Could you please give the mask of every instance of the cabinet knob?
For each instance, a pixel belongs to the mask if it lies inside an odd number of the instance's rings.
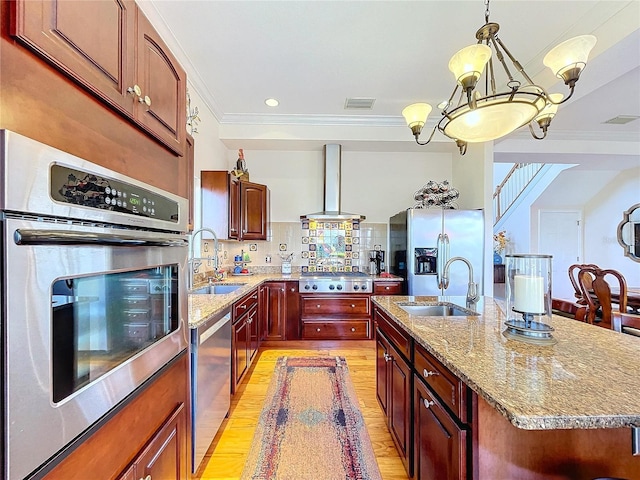
[[[428,399],[423,399],[424,406],[427,408],[429,408],[434,405],[434,402],[432,401],[426,400]]]
[[[135,94],[136,96],[140,97],[142,92],[141,93],[141,89],[137,84],[127,88],[127,93],[131,94]]]
[[[247,305],[245,304],[244,304],[240,306],[240,308],[247,309]]]
[[[356,330],[355,326],[354,328],[353,326],[351,329],[351,332],[355,332]]]
[[[383,355],[385,362],[387,362],[391,360],[390,354],[389,356],[387,353],[384,353]]]
[[[425,370],[427,369],[423,369],[423,375],[424,377],[435,376],[439,375],[438,372],[430,371]]]
[[[139,97],[139,102],[142,103],[143,103],[149,107],[150,105],[151,107],[151,101],[150,97],[149,97],[145,95],[144,97]]]
[[[355,304],[351,304],[351,308],[355,308]]]
[[[319,328],[317,328],[316,331],[319,332],[322,330]]]
[[[295,292],[295,288],[292,287],[290,290],[291,292]]]
[[[389,290],[390,288],[391,287],[387,286],[386,285],[385,290]]]
[[[285,288],[282,288],[281,291],[284,292],[285,292]]]
[[[318,304],[315,306],[318,308],[320,308],[320,305]]]

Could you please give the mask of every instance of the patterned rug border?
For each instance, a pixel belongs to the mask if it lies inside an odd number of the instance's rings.
[[[381,476],[370,439],[359,406],[357,397],[345,358],[340,356],[291,357],[282,356],[277,359],[244,469],[240,478],[244,480],[312,480],[380,480]],[[331,410],[321,414],[312,406],[313,399],[305,398],[309,406],[290,404],[290,397],[296,389],[295,381],[304,382],[305,378],[298,380],[301,375],[311,375],[314,369],[325,369],[325,382],[329,382],[333,396],[329,400]],[[278,471],[287,469],[282,462],[292,461],[303,464],[312,454],[327,454],[325,446],[332,443],[339,446],[323,464],[329,471],[297,471],[284,474]],[[291,431],[302,428],[315,427],[315,422],[321,425],[320,432],[331,437],[320,438],[313,436],[316,430],[309,430],[310,439],[325,441],[321,444],[307,445],[309,441],[300,441]],[[281,459],[282,450],[291,451],[292,442],[300,453],[287,459]],[[305,410],[294,414],[301,408]],[[307,465],[300,465],[303,470]]]

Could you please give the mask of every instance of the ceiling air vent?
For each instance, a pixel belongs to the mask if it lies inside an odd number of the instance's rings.
[[[356,109],[360,110],[367,109],[371,110],[375,102],[375,98],[356,97],[351,98],[346,98],[345,103],[344,109]]]
[[[607,124],[624,125],[640,118],[640,116],[626,115],[619,115],[604,122],[602,123]]]

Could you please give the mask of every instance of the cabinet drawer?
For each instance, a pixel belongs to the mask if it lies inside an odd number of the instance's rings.
[[[361,320],[327,321],[302,321],[302,339],[370,339],[370,322],[367,318]]]
[[[440,399],[459,419],[462,423],[467,423],[468,387],[447,368],[421,346],[416,343],[415,348],[414,365],[418,376],[427,383],[432,390],[438,395]]]
[[[382,282],[376,281],[374,284],[374,295],[398,295],[402,293],[402,281],[387,282],[389,281]]]
[[[326,297],[312,296],[302,297],[301,311],[303,316],[322,315],[337,315],[342,316],[349,315],[366,316],[370,315],[370,300],[368,296],[356,297],[338,295],[330,298]]]
[[[258,294],[256,289],[238,301],[233,304],[233,320],[234,322],[253,307],[258,305]]]
[[[412,341],[408,334],[396,327],[392,321],[388,319],[384,313],[380,309],[376,308],[375,313],[375,321],[377,322],[380,329],[401,353],[410,361],[412,357]]]

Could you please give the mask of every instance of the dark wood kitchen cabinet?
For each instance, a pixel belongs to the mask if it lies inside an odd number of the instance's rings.
[[[374,282],[374,292],[373,290],[374,295],[401,295],[403,288],[403,280],[383,280],[375,279]]]
[[[233,304],[232,309],[232,350],[231,354],[232,382],[232,391],[235,393],[243,378],[250,366],[258,350],[260,343],[260,336],[258,316],[258,290],[257,288]]]
[[[298,317],[299,315],[299,306],[298,281],[269,281],[262,285],[263,291],[263,306],[261,319],[262,329],[262,340],[268,341],[291,340],[296,340],[300,338]]]
[[[333,294],[317,293],[315,294],[300,294],[301,332],[302,339],[325,340],[372,339],[370,300],[370,294]]]
[[[189,373],[188,354],[185,350],[160,372],[152,378],[113,412],[84,434],[56,459],[52,459],[53,466],[42,478],[46,480],[84,480],[91,478],[139,479],[151,474],[153,478],[166,478],[186,480],[190,477],[188,464],[190,439],[189,408]]]
[[[460,427],[439,401],[437,396],[433,394],[419,376],[415,374],[414,385],[414,471],[416,480],[440,479],[453,480],[463,480],[467,478],[467,430]]]
[[[45,0],[15,0],[14,5],[12,35],[88,91],[178,155],[184,155],[186,139],[185,111],[186,105],[186,74],[175,58],[133,0],[88,1],[80,2]]]
[[[202,202],[203,208],[203,224],[215,230],[221,239],[233,239],[241,241],[254,240],[266,240],[269,221],[269,191],[267,186],[250,182],[240,181],[225,171],[201,171]]]
[[[452,480],[462,480],[467,478],[468,464],[468,443],[471,436],[471,392],[468,386],[420,345],[414,344],[414,367],[415,371],[414,392],[414,472],[417,480],[437,478]]]
[[[266,240],[269,216],[269,189],[264,185],[243,181],[239,181],[228,174],[228,238],[241,241],[252,240]]]
[[[410,347],[404,350],[404,355],[400,353],[401,347],[396,347],[392,340],[402,334],[386,320],[383,313],[376,309],[374,312],[375,324],[376,352],[376,396],[386,418],[387,426],[409,476],[412,476],[412,445],[411,441],[412,429],[412,371],[410,362],[405,356],[411,353]],[[404,337],[402,343],[409,347],[411,343],[409,337]]]
[[[134,460],[131,465],[117,480],[133,480],[149,478],[188,480],[186,446],[181,444],[185,435],[181,434],[186,428],[187,421],[185,404],[180,404],[155,435],[150,440],[147,445]]]

